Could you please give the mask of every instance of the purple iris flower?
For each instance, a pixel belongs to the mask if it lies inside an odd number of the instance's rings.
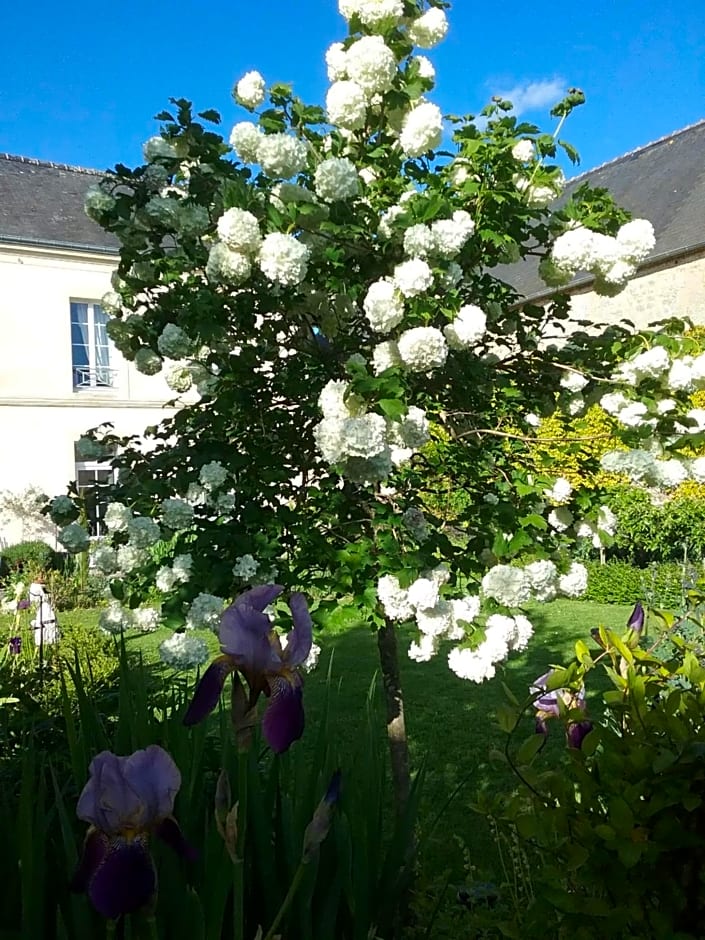
[[[302,679],[299,668],[308,657],[312,643],[312,623],[304,595],[294,592],[288,601],[294,625],[288,636],[288,642],[284,650],[264,610],[284,589],[279,585],[261,585],[244,593],[222,613],[219,633],[222,654],[213,661],[202,677],[184,718],[184,725],[193,725],[204,719],[216,707],[227,676],[237,671],[246,679],[249,690],[248,708],[253,709],[262,692],[269,700],[262,721],[263,735],[274,753],[282,753],[303,735],[304,717],[302,694]]]
[[[24,610],[30,608],[30,600],[25,598],[18,601],[17,606],[17,610]]]
[[[171,756],[159,746],[152,746],[121,757],[105,750],[94,758],[89,767],[89,779],[80,795],[77,807],[77,817],[91,824],[84,842],[82,857],[72,881],[72,889],[86,892],[96,910],[106,918],[115,919],[143,908],[153,900],[157,887],[156,872],[149,851],[149,838],[154,833],[187,858],[193,858],[195,852],[187,845],[173,816],[174,801],[181,784],[181,775]]]
[[[643,629],[645,618],[645,613],[641,602],[639,600],[635,606],[633,611],[627,623],[627,628],[632,630],[639,635]]]
[[[536,711],[535,730],[537,734],[548,736],[548,719],[559,717],[561,713],[561,702],[564,710],[578,710],[584,713],[586,708],[585,690],[583,686],[576,692],[569,689],[561,688],[548,691],[547,686],[554,671],[550,670],[536,679],[530,688],[531,694],[539,696],[532,702]],[[569,721],[566,730],[566,739],[569,747],[580,748],[584,738],[592,728],[592,723],[586,719],[579,721]]]
[[[21,650],[21,636],[14,636],[9,639],[9,652],[14,655],[20,654]]]

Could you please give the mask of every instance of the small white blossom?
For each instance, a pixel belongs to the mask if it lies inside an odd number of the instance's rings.
[[[559,576],[559,592],[567,597],[576,598],[584,594],[587,588],[588,580],[588,572],[584,565],[573,561],[567,574]]]
[[[103,521],[107,529],[111,532],[122,532],[127,531],[128,524],[132,517],[132,512],[120,502],[113,502],[108,505]]]
[[[134,359],[135,368],[140,372],[146,375],[155,375],[162,369],[162,359],[151,349],[147,347],[142,347],[136,353]]]
[[[570,499],[573,489],[569,481],[563,477],[557,477],[551,489],[543,491],[546,498],[558,505],[566,503]]]
[[[314,184],[317,195],[325,202],[332,202],[350,199],[359,194],[359,180],[357,170],[354,164],[348,158],[330,158],[325,160],[317,167],[314,177]]]
[[[308,247],[300,242],[295,236],[281,233],[271,233],[265,236],[258,258],[259,267],[270,280],[285,286],[293,286],[302,282],[306,275],[310,252]]]
[[[257,71],[248,71],[236,84],[234,90],[234,96],[237,102],[249,110],[254,110],[262,104],[265,99],[265,92],[266,84],[262,75]]]
[[[82,526],[75,522],[66,526],[59,531],[58,536],[59,541],[70,554],[77,554],[86,551],[90,543],[89,535]]]
[[[335,42],[326,50],[325,58],[327,69],[327,73],[329,81],[334,82],[347,78],[347,57],[343,43],[339,42]]]
[[[184,330],[172,323],[167,323],[158,338],[157,345],[160,353],[166,357],[173,359],[180,359],[189,355],[193,349],[193,342]]]
[[[420,55],[412,57],[411,61],[417,65],[419,78],[433,82],[435,81],[436,75],[435,69],[431,61],[426,56]]]
[[[414,258],[396,265],[393,276],[393,284],[404,297],[411,298],[428,291],[433,286],[433,273],[427,262],[419,258]]]
[[[475,222],[466,210],[456,210],[451,219],[443,219],[434,221],[431,225],[431,229],[434,239],[436,251],[441,258],[449,260],[455,257],[462,249],[475,230]]]
[[[205,272],[210,280],[237,285],[247,280],[251,276],[252,267],[250,259],[246,254],[230,249],[225,243],[217,242],[211,246]]]
[[[141,517],[133,517],[128,523],[127,529],[130,542],[135,548],[147,548],[156,543],[161,537],[161,533],[158,525],[155,521],[148,517],[139,516]]]
[[[387,618],[394,621],[403,621],[411,619],[415,612],[408,599],[408,591],[401,587],[397,578],[391,575],[386,575],[379,579],[377,586],[377,597],[383,608]]]
[[[528,162],[534,158],[535,152],[535,146],[533,141],[529,139],[523,139],[515,144],[512,150],[512,157],[519,162],[524,163]]]
[[[425,259],[434,253],[436,246],[436,240],[429,226],[422,224],[411,225],[404,233],[403,244],[405,254],[411,258],[421,258]]]
[[[369,99],[376,94],[384,93],[390,89],[397,71],[397,63],[393,52],[385,43],[381,36],[373,35],[363,37],[355,41],[349,48],[346,55],[346,66],[348,77],[360,87]]]
[[[531,593],[531,582],[529,577],[523,569],[506,565],[495,565],[485,575],[482,580],[482,589],[486,596],[491,597],[507,607],[517,607],[529,600]]]
[[[550,511],[548,518],[548,524],[558,532],[566,531],[572,524],[574,520],[573,513],[566,507],[560,506]]]
[[[398,290],[393,281],[383,278],[371,284],[363,302],[363,309],[372,329],[381,333],[387,333],[402,321],[404,314],[404,301],[402,293]]]
[[[98,542],[91,546],[90,560],[92,565],[104,574],[109,575],[115,573],[118,569],[117,552],[104,542]]]
[[[485,334],[487,321],[486,314],[478,307],[474,305],[465,305],[460,308],[455,319],[444,327],[444,333],[450,347],[454,349],[466,348],[477,344]]]
[[[448,21],[445,13],[442,9],[433,7],[413,21],[409,29],[409,37],[414,44],[422,48],[432,48],[444,39],[448,30]]]
[[[117,560],[118,566],[121,572],[127,574],[142,568],[149,562],[150,558],[149,554],[146,548],[138,547],[132,544],[127,544],[119,547],[117,551]]]
[[[193,507],[186,501],[176,498],[167,498],[161,502],[161,515],[163,524],[168,528],[174,531],[182,531],[188,529],[191,525],[193,521],[194,513]]]
[[[156,631],[159,627],[161,622],[161,611],[152,607],[138,608],[133,612],[134,623],[137,629],[145,633]]]
[[[157,159],[173,159],[176,155],[176,149],[174,143],[166,139],[160,135],[155,135],[147,140],[143,146],[143,154],[146,162],[150,163]]]
[[[539,602],[547,602],[554,599],[557,595],[558,587],[558,572],[554,563],[549,560],[539,560],[526,566],[524,570],[530,580],[532,597]]]
[[[423,102],[408,113],[403,121],[399,139],[402,150],[407,157],[418,157],[429,151],[437,148],[442,141],[443,121],[441,110],[436,105],[429,102]]]
[[[373,357],[372,361],[374,374],[379,375],[387,369],[401,365],[401,359],[397,343],[393,341],[385,341],[375,346],[373,350]]]
[[[259,568],[259,564],[251,554],[246,554],[237,558],[232,570],[234,576],[247,581],[251,580],[256,574]]]
[[[398,350],[404,367],[410,371],[427,372],[443,366],[448,354],[448,346],[442,333],[434,327],[418,327],[403,332],[398,341]]]
[[[264,134],[259,142],[257,150],[257,158],[265,174],[272,178],[287,179],[299,173],[306,166],[308,155],[308,146],[306,142],[286,133]]]
[[[192,602],[186,617],[186,629],[195,629],[209,628],[215,630],[218,626],[225,602],[224,599],[207,593],[199,593]]]
[[[217,232],[219,237],[230,249],[246,255],[256,255],[260,247],[262,240],[259,223],[255,215],[248,211],[234,207],[227,210],[219,219],[217,225]]]
[[[258,163],[258,158],[259,146],[264,136],[259,126],[247,121],[240,122],[234,126],[230,136],[230,143],[233,149],[242,162],[247,163]]]
[[[106,608],[101,611],[99,618],[99,627],[107,633],[115,634],[119,634],[129,629],[133,626],[133,619],[131,611],[121,606],[119,602],[113,600]]]
[[[202,466],[199,475],[199,483],[207,490],[213,490],[223,485],[228,477],[228,472],[219,461],[213,461]]]
[[[206,662],[210,656],[209,648],[205,641],[200,637],[185,633],[176,633],[161,643],[159,649],[160,658],[166,664],[177,670],[190,670]]]
[[[329,88],[326,99],[326,108],[330,123],[348,130],[354,130],[364,127],[367,115],[367,103],[364,91],[356,82],[346,80],[334,82]]]
[[[574,371],[565,371],[562,376],[560,382],[561,387],[570,392],[579,392],[587,385],[589,381],[585,376],[578,372]]]
[[[381,26],[392,24],[403,16],[404,9],[403,0],[339,0],[339,11],[349,21],[353,15],[357,15],[365,26],[371,29]]]

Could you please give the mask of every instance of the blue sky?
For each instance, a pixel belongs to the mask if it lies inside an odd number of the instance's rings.
[[[327,84],[322,54],[330,43],[345,36],[345,23],[337,12],[337,0],[261,0],[257,2],[126,0],[103,6],[84,0],[39,0],[5,5],[0,34],[0,151],[64,163],[104,168],[118,162],[140,163],[141,142],[159,129],[152,116],[166,106],[169,96],[189,97],[200,110],[215,106],[223,115],[225,129],[244,116],[229,97],[233,81],[248,69],[258,68],[268,81],[290,80],[304,100],[322,102]],[[494,93],[513,94],[528,118],[547,126],[549,107],[570,84],[583,88],[589,102],[573,116],[563,135],[579,148],[583,171],[705,117],[705,21],[700,0],[589,0],[582,4],[550,5],[513,0],[497,0],[490,4],[469,0],[457,0],[450,14],[451,29],[445,42],[429,53],[436,66],[439,81],[432,97],[445,112],[478,111]]]

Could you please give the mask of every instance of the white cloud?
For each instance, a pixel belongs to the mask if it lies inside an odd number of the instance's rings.
[[[517,116],[521,114],[554,105],[566,95],[567,84],[563,79],[555,78],[517,84],[509,89],[498,92],[499,96],[512,102],[514,106],[514,112]]]

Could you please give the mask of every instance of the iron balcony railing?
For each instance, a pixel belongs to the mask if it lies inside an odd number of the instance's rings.
[[[89,367],[79,367],[73,366],[73,389],[115,388],[117,383],[117,370],[104,367],[91,368]]]

